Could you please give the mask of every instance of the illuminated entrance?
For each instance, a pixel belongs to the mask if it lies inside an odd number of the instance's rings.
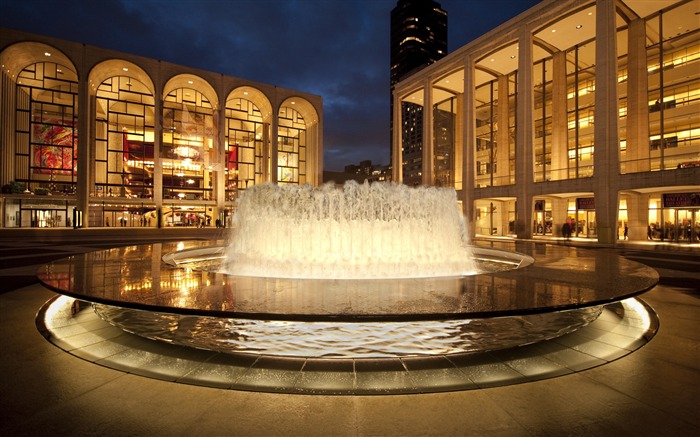
[[[677,242],[686,242],[691,243],[700,241],[700,193],[667,193],[662,195],[662,208],[663,225],[658,228],[659,239]]]

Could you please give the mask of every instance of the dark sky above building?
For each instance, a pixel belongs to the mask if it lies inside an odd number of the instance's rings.
[[[324,100],[324,169],[341,170],[346,165],[369,159],[375,164],[389,164],[389,41],[390,11],[397,5],[395,0],[40,0],[0,2],[0,26],[37,33],[215,72],[320,95]],[[541,0],[440,0],[440,4],[448,13],[448,47],[451,52],[535,5]]]

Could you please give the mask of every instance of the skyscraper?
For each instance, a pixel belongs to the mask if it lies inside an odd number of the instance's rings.
[[[391,72],[391,91],[393,95],[394,85],[407,75],[435,62],[447,54],[447,12],[443,10],[438,2],[430,0],[399,0],[396,7],[391,11],[391,46],[390,50]],[[404,164],[403,180],[406,185],[417,185],[421,184],[422,161],[422,128],[423,106],[403,102],[402,107],[403,150]],[[391,128],[393,136],[393,99],[391,105]]]

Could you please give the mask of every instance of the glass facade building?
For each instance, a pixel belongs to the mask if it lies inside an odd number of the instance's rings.
[[[322,180],[322,99],[318,96],[53,38],[0,28],[0,63],[2,67],[0,130],[2,149],[0,180],[2,187],[2,228],[53,227],[111,227],[226,226],[240,194],[248,188],[263,182],[318,185]]]
[[[392,92],[394,85],[407,75],[435,62],[447,54],[447,12],[442,9],[440,3],[430,0],[399,0],[396,7],[391,12],[390,61],[391,62],[390,77]],[[391,131],[398,125],[402,132],[403,164],[403,183],[414,186],[421,185],[423,153],[423,106],[406,100],[396,107],[392,98],[391,105]],[[401,108],[401,124],[393,124],[394,107]]]
[[[693,1],[546,0],[394,86],[394,106],[409,101],[424,107],[422,123],[427,157],[421,165],[423,185],[450,185],[457,189],[473,234],[523,238],[542,236],[561,237],[564,223],[572,229],[572,236],[610,244],[623,239],[700,243],[700,3]],[[394,181],[404,180],[401,132],[395,131],[392,141]]]

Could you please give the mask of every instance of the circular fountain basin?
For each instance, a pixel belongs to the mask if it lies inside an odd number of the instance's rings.
[[[595,320],[604,305],[638,295],[654,286],[659,280],[655,270],[604,250],[591,251],[567,247],[518,243],[472,247],[480,273],[469,276],[400,279],[352,280],[267,278],[236,276],[218,272],[222,246],[199,241],[132,246],[82,254],[53,262],[40,269],[37,276],[44,285],[60,293],[93,303],[102,318],[125,330],[146,337],[205,349],[254,354],[317,357],[369,357],[442,355],[507,348],[554,338],[573,331]]]

